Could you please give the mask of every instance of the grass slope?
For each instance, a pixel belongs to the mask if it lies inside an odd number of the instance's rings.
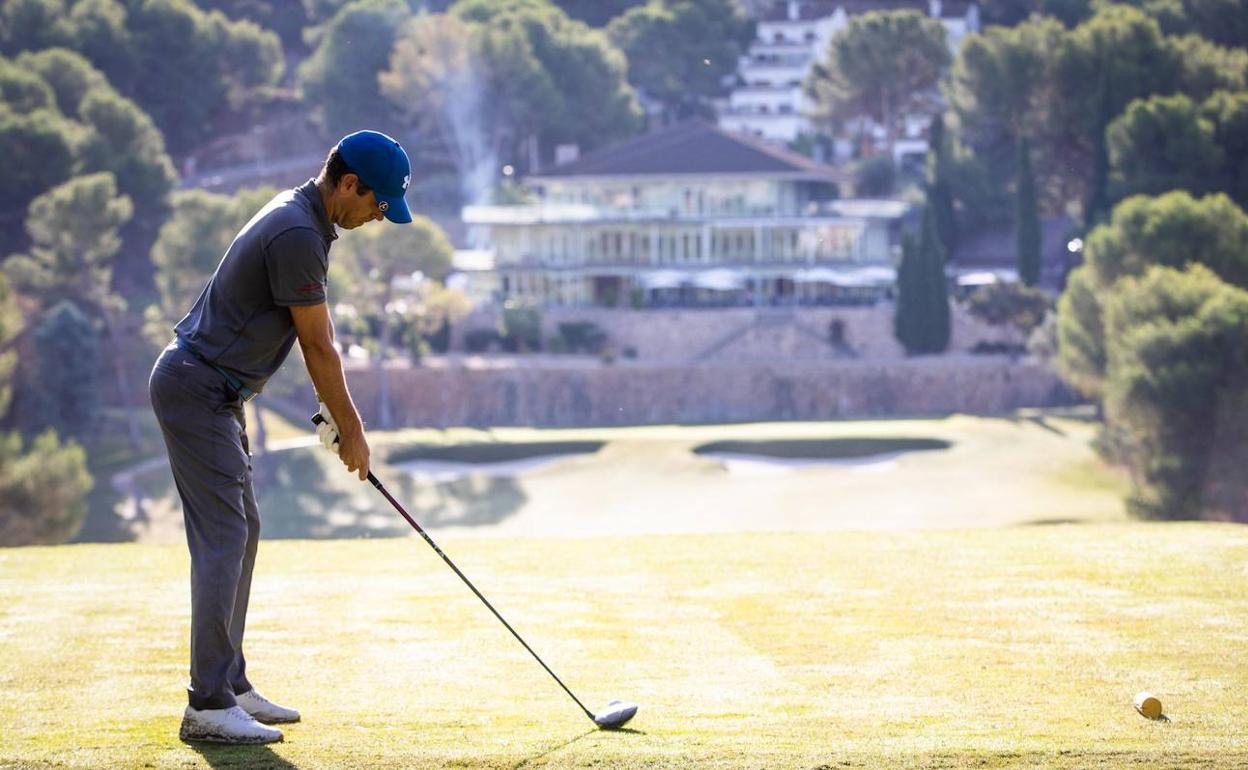
[[[271,748],[195,749],[176,741],[186,664],[187,564],[184,547],[126,544],[0,551],[0,768],[510,768],[1170,767],[1237,768],[1248,765],[1247,664],[1248,529],[1216,524],[1100,524],[949,531],[678,535],[568,539],[447,538],[445,549],[591,709],[619,696],[643,705],[627,732],[599,733],[419,539],[264,542],[247,636],[251,676],[270,697],[302,707],[306,721],[287,729],[287,741]],[[1171,722],[1147,722],[1133,711],[1130,699],[1142,688],[1160,694]]]

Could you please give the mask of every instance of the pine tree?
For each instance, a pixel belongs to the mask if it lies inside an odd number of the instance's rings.
[[[1029,141],[1023,138],[1018,145],[1018,175],[1016,197],[1017,266],[1021,282],[1028,286],[1034,286],[1039,282],[1041,269],[1041,238],[1036,199],[1035,180],[1030,155]]]

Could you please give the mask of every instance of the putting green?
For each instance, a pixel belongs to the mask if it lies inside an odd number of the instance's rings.
[[[267,695],[303,709],[305,722],[287,727],[287,742],[268,748],[192,748],[176,741],[186,667],[187,559],[182,546],[94,545],[0,550],[0,768],[488,768],[1147,767],[1241,768],[1248,765],[1248,667],[1243,654],[1248,642],[1248,530],[1233,525],[1120,523],[932,531],[761,533],[572,538],[446,538],[445,549],[591,709],[619,696],[642,704],[627,732],[599,733],[420,539],[266,542],[261,547],[248,630],[249,673]],[[1140,689],[1160,695],[1170,722],[1145,721],[1131,706]]]

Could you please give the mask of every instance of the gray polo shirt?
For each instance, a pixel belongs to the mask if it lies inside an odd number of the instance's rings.
[[[257,393],[286,358],[296,338],[290,306],[318,304],[326,300],[328,253],[332,241],[337,237],[313,179],[301,186],[278,194],[241,229],[189,313],[175,327],[176,334],[209,361],[236,374],[245,385]]]

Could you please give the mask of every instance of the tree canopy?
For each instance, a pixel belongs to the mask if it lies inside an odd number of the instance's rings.
[[[354,307],[358,315],[376,319],[378,347],[374,360],[378,368],[378,411],[380,424],[386,428],[393,424],[389,385],[382,368],[395,340],[395,329],[405,319],[426,315],[429,309],[417,287],[427,278],[439,283],[450,270],[453,248],[441,228],[426,217],[414,216],[412,224],[398,228],[373,228],[352,233],[344,238],[335,250],[335,268],[334,283],[338,286],[337,297]]]
[[[1219,415],[1228,416],[1221,408],[1248,384],[1248,348],[1243,331],[1248,325],[1248,292],[1223,282],[1201,264],[1182,270],[1155,266],[1139,277],[1129,278],[1107,298],[1106,311],[1108,365],[1105,406],[1108,418],[1131,446],[1128,464],[1134,486],[1128,504],[1132,511],[1143,518],[1200,519],[1205,507],[1204,497]]]
[[[609,38],[627,57],[629,82],[662,105],[668,120],[713,114],[711,99],[723,95],[725,79],[733,81],[739,60],[753,34],[753,28],[734,0],[653,0],[647,4],[634,7],[612,21],[608,28]]]
[[[82,447],[72,442],[62,443],[54,431],[47,431],[31,442],[26,442],[18,432],[0,433],[0,544],[11,545],[50,544],[64,542],[77,533],[86,514],[86,495],[93,483],[86,466],[86,457]],[[17,298],[4,274],[0,272],[0,419],[9,411],[16,358],[15,352],[8,350],[10,344],[23,330],[22,316],[17,306]]]
[[[867,115],[886,128],[890,154],[904,116],[925,106],[922,101],[934,88],[950,58],[944,27],[940,22],[914,10],[870,12],[851,18],[848,26],[833,38],[827,60],[814,65],[805,87],[815,103],[816,114],[824,124],[836,123],[842,116]]]
[[[553,98],[550,111],[541,111],[535,135],[545,151],[560,143],[575,143],[586,151],[634,133],[640,124],[640,109],[626,79],[627,63],[623,55],[612,46],[604,33],[569,18],[557,7],[545,0],[460,0],[449,10],[464,20],[499,32],[518,34],[527,44],[551,83]]]
[[[1109,222],[1090,232],[1084,247],[1085,264],[1072,273],[1059,304],[1059,365],[1075,385],[1088,396],[1097,397],[1103,392],[1107,353],[1104,300],[1122,278],[1139,276],[1155,265],[1179,269],[1200,263],[1224,281],[1241,287],[1248,286],[1248,215],[1222,193],[1198,199],[1180,190],[1155,198],[1136,196],[1117,205]]]
[[[267,91],[281,79],[283,60],[278,36],[248,20],[231,20],[219,11],[204,12],[189,0],[140,0],[125,3],[115,0],[4,0],[0,5],[0,53],[12,56],[22,52],[36,52],[59,46],[79,51],[124,95],[135,100],[160,128],[168,145],[177,153],[185,152],[209,135],[215,122],[267,98]]]
[[[30,205],[25,227],[33,244],[27,253],[11,256],[3,266],[20,287],[37,294],[47,306],[62,299],[69,299],[95,309],[101,306],[103,298],[111,293],[112,260],[121,245],[119,230],[132,217],[133,209],[130,198],[119,194],[113,176],[107,172],[73,178],[37,197]]]
[[[200,190],[181,191],[173,195],[171,215],[161,227],[150,254],[155,273],[155,284],[158,294],[157,302],[146,309],[145,333],[154,344],[166,344],[170,338],[172,326],[186,313],[221,260],[237,232],[277,191],[270,188],[242,190],[231,197]]]
[[[305,100],[312,108],[313,114],[327,133],[336,137],[359,129],[360,116],[369,115],[369,124],[383,130],[394,131],[395,111],[381,96],[377,75],[387,69],[395,41],[404,21],[412,15],[408,6],[400,0],[356,0],[340,8],[326,24],[317,47],[299,69],[299,79]]]

